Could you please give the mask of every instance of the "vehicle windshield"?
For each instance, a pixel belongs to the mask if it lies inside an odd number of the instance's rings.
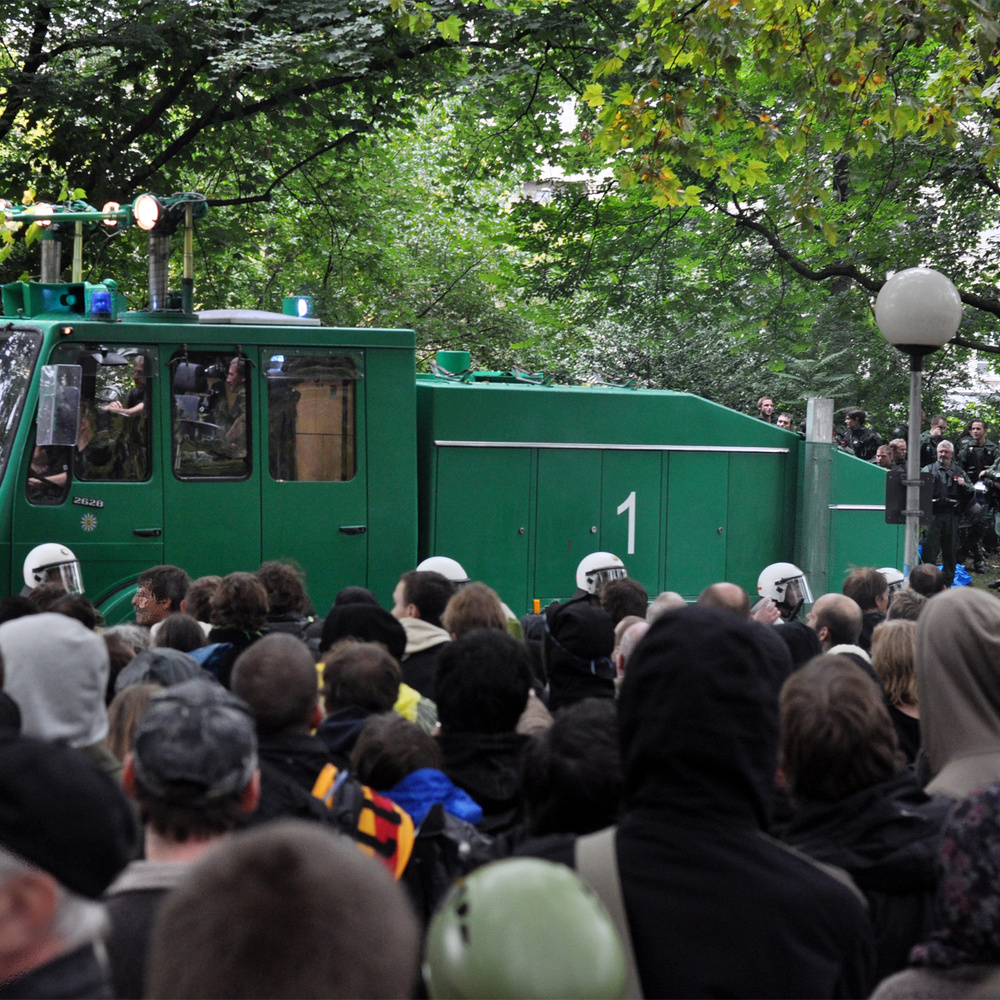
[[[8,327],[6,332],[0,333],[0,480],[4,474],[10,458],[21,417],[27,392],[37,360],[41,339],[40,331],[29,329],[12,329]]]

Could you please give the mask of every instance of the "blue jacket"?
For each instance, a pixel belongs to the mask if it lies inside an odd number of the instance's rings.
[[[442,771],[431,768],[421,768],[408,775],[393,787],[384,793],[411,816],[417,826],[422,822],[433,805],[441,803],[445,811],[475,826],[482,820],[482,809],[465,791],[457,787]]]

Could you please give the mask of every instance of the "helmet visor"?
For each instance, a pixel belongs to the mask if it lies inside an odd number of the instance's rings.
[[[627,577],[627,573],[624,566],[617,566],[599,569],[588,575],[594,581],[594,592],[599,593],[605,584],[613,580],[622,579]]]
[[[789,606],[797,609],[807,602],[812,604],[813,600],[808,583],[804,576],[800,576],[789,580],[786,586],[783,603]]]
[[[44,582],[60,583],[68,594],[78,595],[83,593],[82,574],[78,560],[42,566],[36,570],[36,575],[41,575]]]

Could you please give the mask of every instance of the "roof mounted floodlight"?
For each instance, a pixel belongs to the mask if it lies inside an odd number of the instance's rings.
[[[152,231],[160,219],[162,214],[162,207],[158,198],[154,194],[147,193],[139,196],[133,204],[132,211],[138,227],[145,231]]]

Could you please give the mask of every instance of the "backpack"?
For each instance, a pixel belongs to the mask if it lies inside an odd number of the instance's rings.
[[[350,777],[346,770],[339,770],[334,764],[326,764],[317,778],[311,793],[331,810],[336,825],[354,840],[359,850],[381,862],[398,881],[407,867],[413,850],[416,834],[412,818],[389,799]]]
[[[188,655],[192,657],[217,680],[219,679],[219,670],[228,661],[233,649],[233,644],[229,642],[218,642],[189,651]]]

